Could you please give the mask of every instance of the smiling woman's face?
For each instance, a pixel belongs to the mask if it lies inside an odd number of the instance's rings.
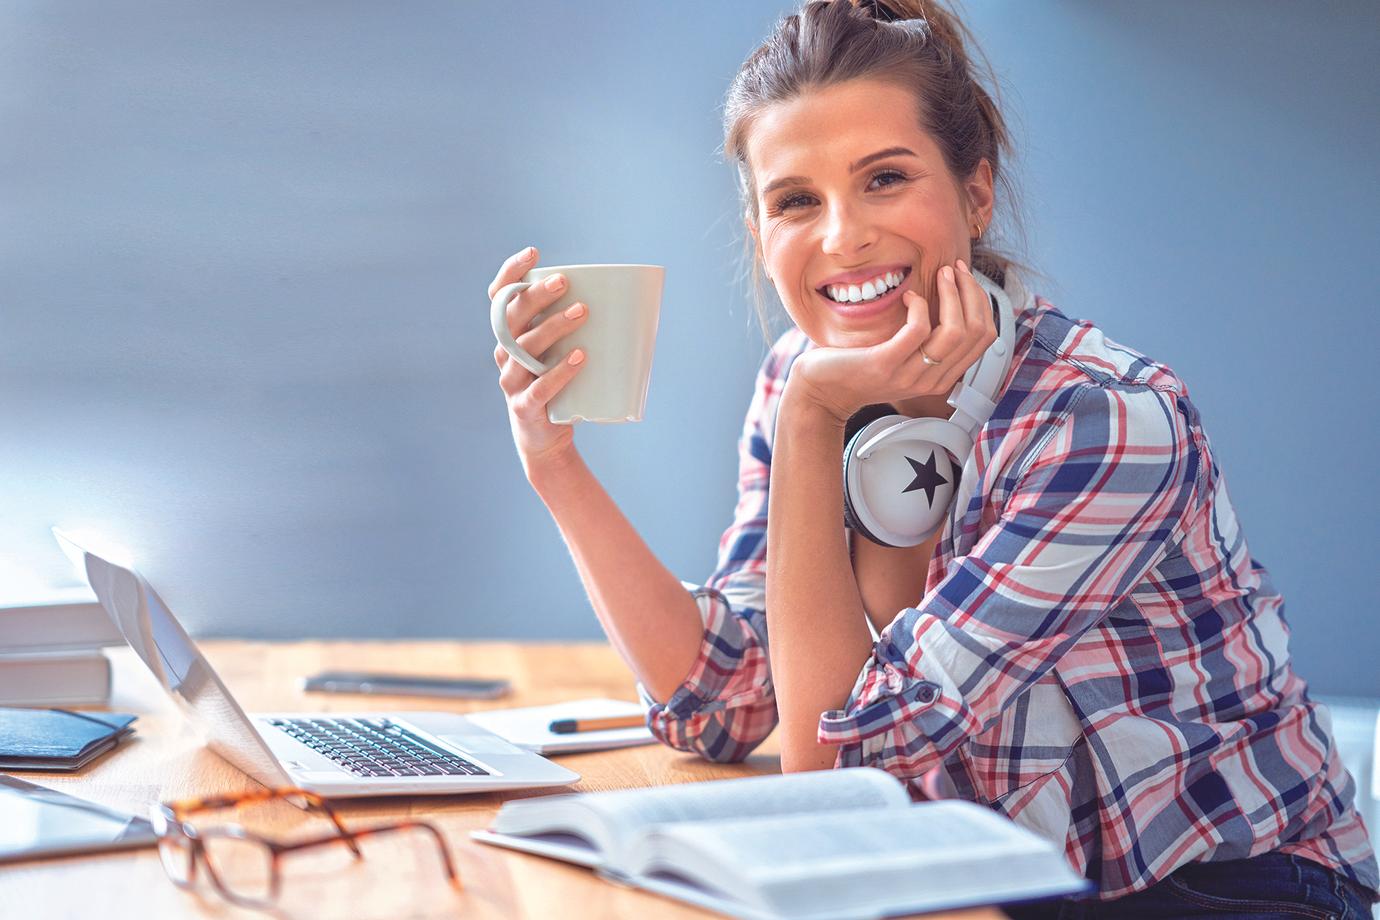
[[[758,226],[749,225],[765,268],[794,323],[818,346],[869,346],[889,339],[906,320],[902,289],[916,290],[927,301],[932,326],[938,323],[936,271],[960,258],[971,264],[969,242],[977,225],[989,226],[993,196],[990,168],[985,160],[961,187],[948,170],[937,144],[918,124],[915,97],[904,88],[873,80],[856,80],[816,90],[766,108],[756,117],[745,148],[757,189]],[[856,284],[861,301],[853,302],[848,286]]]

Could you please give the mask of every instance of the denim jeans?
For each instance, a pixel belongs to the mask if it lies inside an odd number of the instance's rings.
[[[1308,859],[1272,851],[1246,860],[1187,863],[1150,888],[1110,901],[1067,899],[1003,907],[1013,920],[1182,920],[1262,920],[1312,918],[1319,920],[1371,920],[1369,893],[1342,875]]]

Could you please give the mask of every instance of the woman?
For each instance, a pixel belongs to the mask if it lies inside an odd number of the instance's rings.
[[[1376,864],[1327,720],[1289,664],[1283,602],[1248,551],[1196,409],[1175,373],[1027,292],[1015,262],[989,245],[1009,143],[1000,111],[972,74],[958,21],[931,3],[809,2],[745,62],[725,101],[725,150],[739,168],[748,239],[793,322],[763,363],[740,443],[739,502],[709,583],[689,591],[657,561],[577,455],[570,427],[547,424],[544,405],[580,370],[581,355],[537,378],[496,349],[515,442],[528,477],[560,528],[605,631],[638,678],[654,733],[667,744],[723,762],[744,758],[779,722],[783,771],[869,764],[893,772],[920,798],[959,796],[983,803],[1063,845],[1071,863],[1099,886],[1097,900],[1028,906],[1016,916],[1366,916],[1377,885]],[[884,546],[844,528],[840,458],[852,433],[879,415],[949,419],[969,368],[997,345],[999,319],[982,284],[1001,288],[1015,336],[1004,375],[959,472],[944,526],[915,546]],[[584,320],[582,304],[529,330],[531,319],[562,294],[559,282],[525,292],[509,306],[510,327],[527,351],[539,354]],[[531,248],[507,260],[489,295],[537,264]]]

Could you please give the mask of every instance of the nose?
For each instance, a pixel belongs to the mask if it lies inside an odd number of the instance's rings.
[[[866,215],[866,210],[846,201],[839,201],[828,205],[823,224],[822,248],[825,254],[834,256],[845,262],[853,262],[875,242],[876,229]]]

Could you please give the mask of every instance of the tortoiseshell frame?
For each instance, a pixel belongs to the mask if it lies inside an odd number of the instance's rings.
[[[307,790],[282,786],[235,795],[191,799],[151,806],[150,813],[155,832],[160,840],[181,836],[187,841],[187,864],[185,878],[179,879],[169,871],[169,877],[178,887],[189,889],[195,887],[197,862],[201,862],[216,891],[229,902],[252,909],[270,908],[278,899],[281,888],[280,858],[282,854],[332,843],[344,843],[358,860],[363,857],[356,840],[375,834],[420,828],[430,835],[437,845],[449,884],[458,889],[461,883],[444,839],[435,826],[426,822],[410,820],[348,832],[325,799]],[[186,816],[197,812],[289,797],[301,798],[309,807],[321,810],[335,827],[336,833],[308,840],[289,843],[254,834],[234,825],[201,830],[184,820]],[[228,888],[219,877],[212,862],[207,857],[203,839],[217,836],[254,841],[266,847],[271,854],[269,892],[267,899],[246,897]]]

